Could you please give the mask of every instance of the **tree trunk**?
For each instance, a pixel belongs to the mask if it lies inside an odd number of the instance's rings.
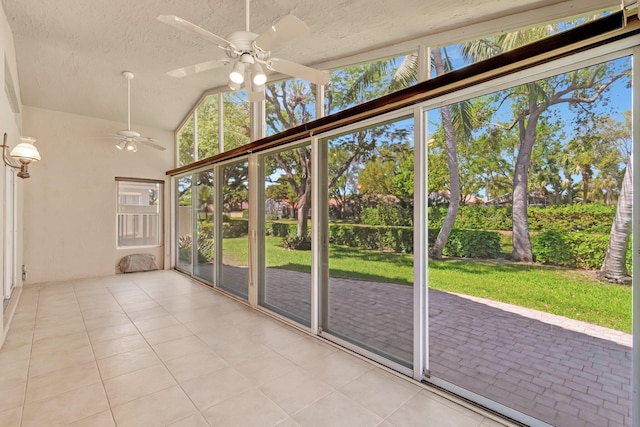
[[[629,240],[632,230],[633,173],[633,165],[631,157],[627,165],[620,193],[616,212],[611,230],[609,244],[604,261],[599,273],[600,277],[613,281],[621,283],[627,283],[631,280],[626,267],[626,256]]]
[[[527,124],[525,125],[523,116],[519,120],[519,127],[520,143],[514,172],[513,191],[512,226],[513,244],[512,259],[516,261],[527,262],[532,262],[533,258],[528,227],[528,174],[532,149],[536,139],[536,127],[539,115],[531,113]]]
[[[446,149],[450,180],[450,196],[448,209],[445,219],[437,237],[436,241],[430,251],[430,256],[437,259],[442,258],[442,252],[447,242],[455,221],[460,203],[460,182],[458,170],[457,148],[450,107],[444,106],[440,109],[445,137]],[[440,49],[434,49],[433,53],[437,76],[444,72],[444,66]]]
[[[308,218],[311,205],[311,175],[308,168],[305,168],[305,173],[303,176],[303,182],[301,182],[300,187],[303,191],[299,194],[297,218],[297,236],[300,238],[306,238],[308,234]]]
[[[582,174],[583,186],[583,198],[582,203],[586,205],[588,197],[589,183],[591,174],[589,172],[586,168],[583,168]]]

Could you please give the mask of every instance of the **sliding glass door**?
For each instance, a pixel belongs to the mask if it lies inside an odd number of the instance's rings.
[[[414,127],[413,116],[364,127],[322,140],[320,144],[326,144],[326,168],[328,224],[328,257],[328,282],[322,286],[321,332],[341,342],[347,343],[404,367],[411,367],[413,362],[413,205],[413,143]]]
[[[193,240],[194,222],[192,198],[192,176],[188,175],[176,178],[176,185],[175,189],[176,193],[176,259],[175,264],[177,269],[184,271],[190,274],[194,271],[192,262],[193,256]]]
[[[311,240],[310,227],[312,222],[311,213],[311,147],[309,143],[266,154],[262,158],[262,167],[264,171],[264,260],[265,269],[263,284],[260,289],[259,304],[298,323],[309,326],[311,321]]]
[[[248,227],[249,219],[248,160],[242,160],[218,167],[221,175],[222,243],[222,253],[219,264],[221,269],[218,279],[217,286],[244,299],[248,299],[249,269],[249,244]]]
[[[195,184],[193,188],[193,195],[195,196],[193,213],[196,228],[194,246],[197,252],[193,262],[193,274],[197,277],[209,283],[213,282],[215,257],[215,215],[214,192],[214,174],[213,170],[207,170],[194,175]]]

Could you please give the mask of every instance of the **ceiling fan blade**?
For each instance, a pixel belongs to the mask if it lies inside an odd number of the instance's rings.
[[[233,46],[233,44],[225,39],[210,32],[192,23],[174,15],[161,15],[156,18],[161,22],[179,29],[188,32],[198,35],[215,43],[224,49],[228,46]]]
[[[268,68],[280,73],[286,74],[291,76],[309,81],[318,85],[324,85],[328,83],[330,79],[330,76],[328,72],[319,70],[298,64],[290,61],[277,58],[272,58],[268,63]]]
[[[265,51],[271,51],[275,49],[280,45],[289,41],[308,32],[310,30],[303,21],[293,15],[287,15],[276,22],[266,31],[256,38],[254,42],[257,47]]]
[[[265,98],[265,89],[264,85],[258,86],[257,87],[252,84],[248,84],[247,87],[247,97],[249,102],[259,102],[264,100]]]
[[[136,138],[136,142],[142,144],[146,145],[151,147],[162,151],[166,150],[166,148],[159,144],[158,144],[151,138],[143,137],[139,137],[141,138]]]
[[[218,60],[213,60],[169,71],[167,73],[169,76],[179,78],[185,77],[193,74],[217,68],[223,66],[228,65],[229,61],[225,59],[220,59]]]

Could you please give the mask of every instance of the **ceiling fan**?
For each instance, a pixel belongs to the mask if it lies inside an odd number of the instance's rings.
[[[261,101],[265,99],[264,88],[267,78],[262,67],[266,69],[309,81],[318,85],[323,85],[329,83],[329,73],[315,69],[283,59],[271,57],[271,51],[283,44],[309,31],[308,27],[299,19],[293,15],[287,15],[279,19],[266,31],[259,35],[250,31],[250,25],[249,0],[246,0],[246,31],[237,31],[232,33],[225,39],[183,19],[174,15],[161,15],[157,17],[159,21],[184,31],[198,35],[216,44],[226,54],[227,58],[212,60],[167,72],[172,77],[183,77],[233,63],[229,78],[229,87],[235,91],[244,85],[247,90],[249,101]]]
[[[159,150],[165,150],[165,147],[157,144],[155,140],[149,137],[141,136],[138,132],[131,130],[131,113],[130,90],[130,81],[134,78],[134,74],[128,70],[121,73],[127,81],[127,129],[118,131],[117,134],[110,135],[120,140],[116,145],[117,148],[121,150],[136,152],[138,143],[146,145]]]

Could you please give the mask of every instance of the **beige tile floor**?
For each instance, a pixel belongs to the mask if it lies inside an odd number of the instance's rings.
[[[491,427],[507,425],[489,414],[447,397],[289,326],[174,272],[160,271],[26,286],[23,290],[10,330],[0,354],[0,426],[48,427],[59,426],[189,426],[414,426]]]

